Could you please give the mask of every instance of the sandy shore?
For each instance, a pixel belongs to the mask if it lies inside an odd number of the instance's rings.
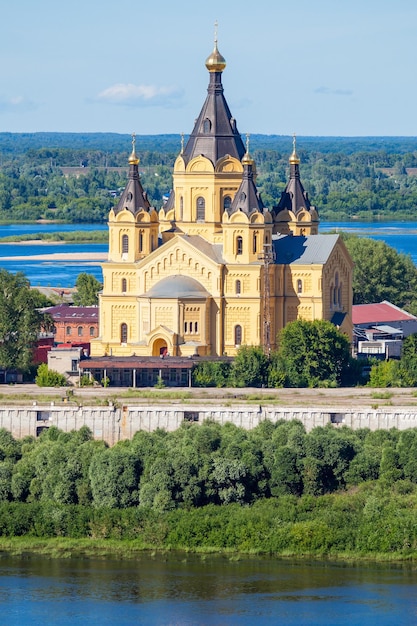
[[[107,261],[108,257],[108,253],[55,253],[53,254],[25,255],[19,256],[6,256],[0,257],[0,261],[28,260],[39,261],[83,261],[100,262]]]

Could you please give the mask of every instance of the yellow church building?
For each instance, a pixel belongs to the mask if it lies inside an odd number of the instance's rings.
[[[99,299],[99,337],[91,342],[91,356],[118,359],[121,367],[133,358],[166,357],[233,357],[241,345],[261,345],[268,351],[276,349],[278,332],[289,322],[301,318],[306,320],[323,319],[331,320],[350,337],[352,333],[351,305],[352,301],[352,261],[338,234],[318,234],[319,214],[310,203],[300,179],[300,163],[294,142],[288,183],[277,206],[269,209],[264,206],[256,186],[256,166],[239,132],[224,95],[222,76],[226,63],[216,44],[206,62],[209,78],[207,96],[187,142],[183,142],[173,170],[173,188],[166,204],[159,212],[150,205],[140,180],[135,142],[130,156],[128,181],[118,203],[109,213],[109,260],[103,264],[103,289]]]

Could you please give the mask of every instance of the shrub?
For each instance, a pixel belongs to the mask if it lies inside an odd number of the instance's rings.
[[[65,375],[61,374],[56,371],[49,369],[47,365],[44,363],[38,366],[37,374],[35,380],[36,384],[41,387],[56,387],[67,386],[67,381]]]

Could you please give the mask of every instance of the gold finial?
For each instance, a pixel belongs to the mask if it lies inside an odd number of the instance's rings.
[[[293,133],[293,151],[291,155],[289,160],[290,164],[299,164],[300,162],[300,160],[297,154],[296,149],[296,135],[297,134]]]
[[[250,134],[248,133],[246,133],[246,152],[243,158],[242,159],[242,163],[247,164],[253,164],[254,162],[249,152],[249,146]]]
[[[182,132],[181,135],[181,154],[183,154],[184,150],[184,132]]]
[[[223,56],[219,53],[217,45],[218,43],[218,37],[217,33],[218,25],[217,19],[215,22],[214,39],[214,49],[210,56],[206,59],[206,66],[209,72],[222,72],[226,66],[226,62]]]
[[[131,164],[138,165],[139,163],[139,159],[137,156],[135,151],[136,137],[135,133],[132,133],[132,151],[128,161],[130,165]]]

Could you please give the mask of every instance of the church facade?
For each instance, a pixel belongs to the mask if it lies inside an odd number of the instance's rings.
[[[256,165],[242,139],[224,96],[222,74],[226,64],[216,44],[213,51],[206,61],[209,77],[207,96],[186,145],[182,145],[173,169],[173,188],[165,206],[158,212],[150,204],[140,181],[135,142],[130,156],[128,181],[118,203],[109,214],[109,257],[103,268],[103,287],[99,304],[99,336],[91,342],[91,356],[154,357],[234,356],[241,345],[262,345],[268,352],[276,348],[279,331],[289,322],[301,318],[306,320],[323,319],[331,320],[351,338],[352,262],[339,235],[318,234],[319,214],[310,203],[300,179],[300,163],[294,142],[288,183],[277,206],[269,209],[264,206],[256,185]]]

